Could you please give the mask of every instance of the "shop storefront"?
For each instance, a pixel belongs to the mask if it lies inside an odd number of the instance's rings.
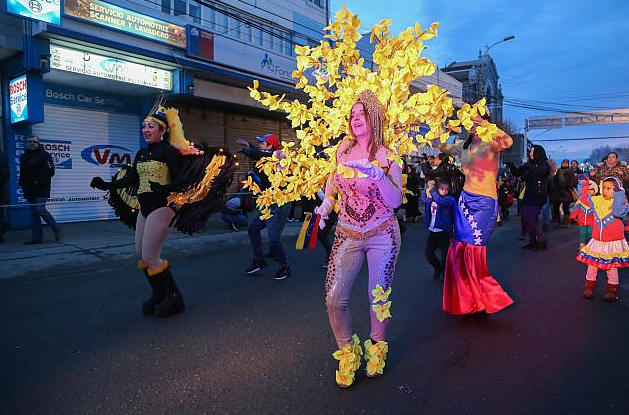
[[[141,145],[140,134],[140,102],[138,98],[60,85],[45,84],[44,107],[45,122],[32,126],[32,133],[39,137],[43,146],[51,155],[55,164],[56,173],[52,181],[51,196],[49,200],[48,209],[59,222],[68,222],[114,218],[115,216],[108,204],[103,193],[89,187],[90,179],[95,176],[110,177],[123,164],[129,164]]]
[[[11,161],[11,170],[9,222],[12,227],[29,226],[28,209],[18,207],[27,203],[18,184],[20,155],[25,151],[25,139],[30,134],[37,135],[43,147],[53,157],[56,173],[52,180],[51,194],[47,207],[59,223],[107,219],[114,219],[115,215],[102,192],[89,188],[90,179],[95,176],[110,177],[122,164],[130,164],[135,154],[143,144],[141,137],[141,117],[149,109],[160,90],[171,91],[173,68],[163,64],[151,64],[137,56],[115,53],[90,46],[54,41],[49,43],[50,71],[44,74],[23,75],[10,80],[13,104],[4,144]]]

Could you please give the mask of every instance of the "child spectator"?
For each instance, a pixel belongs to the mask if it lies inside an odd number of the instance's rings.
[[[589,240],[592,233],[592,225],[593,219],[591,207],[588,200],[588,196],[595,196],[598,192],[598,185],[593,181],[589,181],[589,185],[588,187],[581,185],[581,191],[582,193],[574,206],[570,218],[577,221],[579,228],[579,249],[583,248]]]
[[[430,180],[425,191],[422,194],[422,198],[425,204],[425,225],[428,229],[429,233],[425,249],[425,254],[428,261],[434,269],[434,278],[443,281],[444,270],[450,241],[450,237],[454,220],[454,208],[457,202],[453,197],[449,195],[450,185],[448,181],[444,180],[437,181],[435,186],[435,181]],[[441,252],[441,260],[439,260],[435,254],[437,247]]]
[[[585,282],[584,298],[593,298],[598,270],[605,270],[607,274],[607,291],[604,297],[604,301],[614,301],[618,300],[619,285],[618,268],[629,267],[629,245],[624,237],[624,226],[621,219],[629,214],[629,205],[620,181],[614,177],[608,177],[603,180],[601,188],[601,195],[590,196],[586,197],[591,207],[592,225],[592,238],[578,253],[576,259],[588,266]],[[589,181],[585,179],[583,186],[589,187]]]
[[[503,179],[501,184],[498,189],[498,203],[500,207],[500,215],[503,220],[508,221],[509,217],[509,209],[513,203],[513,197],[510,183],[507,179]]]

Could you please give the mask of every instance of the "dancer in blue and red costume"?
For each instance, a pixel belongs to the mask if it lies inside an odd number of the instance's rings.
[[[452,314],[470,314],[479,312],[496,313],[514,302],[488,271],[486,259],[486,247],[495,224],[498,212],[497,195],[495,183],[498,171],[499,153],[511,147],[513,141],[510,136],[500,130],[495,133],[492,142],[483,142],[475,133],[476,125],[470,130],[468,139],[463,143],[439,146],[443,152],[460,155],[462,168],[466,176],[465,184],[456,206],[455,215],[454,238],[451,243],[445,265],[443,303],[443,311]],[[488,112],[485,117],[474,117],[475,123],[483,126],[489,123]]]

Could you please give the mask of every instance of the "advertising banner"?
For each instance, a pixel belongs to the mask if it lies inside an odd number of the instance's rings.
[[[64,14],[77,19],[91,23],[108,27],[137,36],[164,43],[181,48],[186,48],[186,28],[110,4],[100,0],[64,0]]]
[[[7,13],[42,21],[58,25],[61,25],[61,0],[7,0]]]
[[[26,75],[21,76],[9,81],[9,95],[11,119],[11,124],[23,121],[28,119],[28,84]]]
[[[50,49],[51,57],[51,68],[91,76],[123,82],[171,91],[172,87],[172,75],[171,71],[161,69],[141,64],[130,62],[115,58],[84,51],[63,47],[55,45],[51,45]]]

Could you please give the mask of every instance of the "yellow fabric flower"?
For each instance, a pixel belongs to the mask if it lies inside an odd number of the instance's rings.
[[[376,316],[380,322],[382,322],[387,318],[393,317],[392,316],[390,312],[390,308],[392,303],[393,302],[389,301],[383,304],[376,304],[372,305],[372,309],[376,314]]]
[[[385,362],[388,351],[388,343],[384,341],[379,341],[374,343],[369,339],[364,342],[367,377],[374,377],[382,374],[386,363]]]
[[[353,383],[355,376],[355,372],[359,369],[361,361],[362,350],[358,336],[354,334],[352,337],[352,342],[343,346],[343,347],[332,354],[334,358],[339,361],[339,368],[336,372],[336,381],[339,386],[344,387],[348,387]]]
[[[372,294],[374,298],[372,302],[373,304],[377,303],[387,301],[389,296],[390,295],[392,290],[390,286],[386,291],[378,284],[376,284],[376,287],[372,290]]]

